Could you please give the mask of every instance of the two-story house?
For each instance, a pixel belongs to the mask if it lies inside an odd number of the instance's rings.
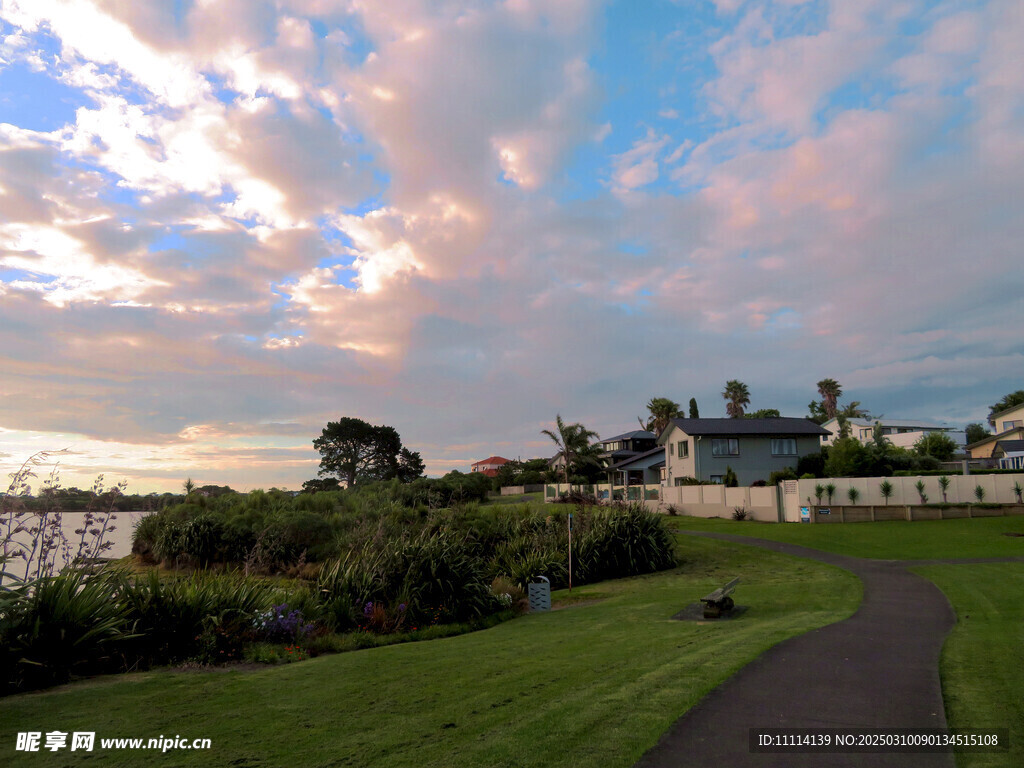
[[[989,417],[989,422],[995,429],[995,434],[989,436],[968,446],[967,449],[972,459],[992,459],[1005,458],[996,455],[998,446],[1002,443],[1009,441],[1016,441],[1024,439],[1024,403],[994,414]]]
[[[655,433],[645,430],[635,430],[602,440],[597,444],[601,451],[600,457],[607,467],[621,462],[653,449],[657,446],[657,439]]]
[[[795,467],[799,457],[819,451],[821,438],[828,435],[828,430],[804,418],[779,417],[775,418],[721,418],[673,419],[657,442],[665,447],[666,457],[665,482],[667,486],[684,485],[686,477],[708,482],[723,482],[728,468],[733,470],[741,486],[768,479],[772,472]]]
[[[491,477],[496,476],[503,465],[509,463],[510,460],[497,456],[491,456],[486,459],[476,462],[471,465],[471,473],[481,473]]]

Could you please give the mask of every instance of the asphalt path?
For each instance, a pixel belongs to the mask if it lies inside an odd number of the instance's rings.
[[[696,535],[760,547],[780,553],[812,559],[849,570],[862,579],[864,595],[858,611],[849,619],[797,636],[774,646],[708,695],[681,718],[637,764],[637,768],[715,767],[799,768],[806,766],[873,768],[955,768],[952,752],[848,752],[812,753],[751,751],[751,736],[770,728],[860,729],[947,728],[938,665],[943,642],[957,618],[945,595],[933,583],[907,570],[911,566],[937,563],[1002,561],[1022,558],[989,558],[931,561],[881,561],[843,556],[789,544],[725,534],[687,532]]]

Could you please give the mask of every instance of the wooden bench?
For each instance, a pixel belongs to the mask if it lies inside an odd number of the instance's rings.
[[[731,594],[741,579],[736,578],[701,599],[704,604],[704,618],[719,618],[723,611],[728,612],[735,606]]]

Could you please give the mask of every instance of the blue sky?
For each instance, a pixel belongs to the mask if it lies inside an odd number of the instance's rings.
[[[138,490],[175,488],[184,476],[237,487],[298,486],[317,471],[311,443],[326,421],[349,415],[394,426],[436,475],[489,455],[532,456],[551,452],[540,432],[559,415],[608,435],[630,428],[650,397],[697,398],[703,415],[724,414],[723,382],[738,377],[750,386],[753,406],[802,416],[820,378],[832,377],[874,413],[962,424],[983,420],[991,403],[1023,385],[1024,357],[1019,336],[1024,279],[1015,265],[1024,227],[1015,204],[1024,189],[1024,79],[1019,50],[1024,8],[1008,2],[735,0],[420,2],[354,5],[344,2],[107,3],[90,0],[7,0],[0,7],[0,383],[0,457],[12,463],[38,447],[75,447],[63,466],[81,485],[92,471],[125,478]]]

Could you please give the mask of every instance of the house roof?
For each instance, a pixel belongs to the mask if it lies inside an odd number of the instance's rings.
[[[1004,415],[1013,411],[1019,410],[1024,407],[1024,403],[1017,403],[1019,404],[990,413],[988,419],[990,422]]]
[[[492,456],[488,458],[474,463],[470,466],[477,466],[487,464],[501,464],[508,463],[510,460],[497,456]]]
[[[620,440],[635,439],[655,439],[656,435],[652,432],[644,430],[636,430],[600,440],[599,443],[603,443]]]
[[[1019,440],[1002,440],[997,443],[996,450],[1002,451],[1004,454],[1024,452],[1024,439]]]
[[[989,435],[981,440],[966,446],[966,449],[972,449],[981,446],[990,442],[1005,439],[1007,436],[1014,435],[1024,436],[1024,427],[1015,427],[1015,428],[993,435]]]
[[[695,419],[681,418],[673,419],[670,424],[679,428],[688,435],[727,435],[732,436],[747,435],[751,436],[790,435],[810,435],[819,436],[832,434],[831,432],[805,418],[777,417],[774,418],[699,418]],[[671,428],[665,430],[659,439],[659,444],[665,444]]]
[[[643,462],[656,455],[664,456],[665,450],[662,446],[635,455],[606,468],[609,470],[618,469],[624,469],[631,465]],[[664,458],[660,462],[655,462],[647,466],[653,468],[659,466],[659,463],[664,465]]]

